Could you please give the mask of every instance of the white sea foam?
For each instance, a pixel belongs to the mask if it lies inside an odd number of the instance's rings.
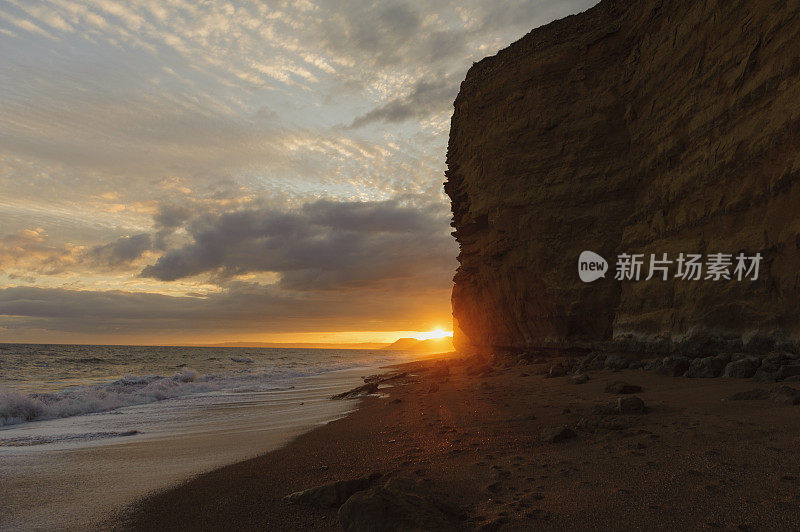
[[[27,395],[12,391],[0,390],[0,427],[30,421],[63,417],[113,410],[122,407],[150,403],[184,395],[209,391],[219,389],[219,378],[215,376],[200,376],[191,368],[185,368],[169,378],[157,375],[137,376],[130,375],[106,384],[71,387],[55,393],[35,393]]]
[[[293,383],[300,378],[350,368],[396,361],[403,356],[384,351],[280,349],[157,347],[135,346],[45,346],[0,344],[0,427],[41,420],[63,418],[79,415],[112,411],[122,408],[148,404],[195,394],[241,394],[275,390]]]

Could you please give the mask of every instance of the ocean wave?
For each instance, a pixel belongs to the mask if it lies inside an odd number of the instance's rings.
[[[0,391],[0,427],[19,423],[114,410],[123,407],[150,403],[185,395],[216,390],[220,388],[215,376],[201,376],[188,367],[170,377],[154,375],[140,376],[130,375],[109,383],[68,388],[57,393],[35,393],[27,395],[12,391]]]
[[[34,421],[110,411],[124,407],[147,404],[187,395],[210,392],[247,393],[278,389],[301,378],[344,369],[394,361],[392,357],[344,359],[326,351],[327,361],[294,360],[289,356],[289,361],[278,364],[268,363],[264,366],[251,358],[239,355],[227,358],[239,363],[220,372],[200,373],[188,367],[179,367],[178,372],[170,376],[156,375],[131,375],[109,382],[68,387],[59,391],[32,393],[0,388],[0,427]]]

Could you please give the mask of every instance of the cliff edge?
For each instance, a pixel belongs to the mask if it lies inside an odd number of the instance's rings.
[[[590,10],[538,28],[504,50],[472,65],[455,101],[448,148],[445,190],[452,200],[454,235],[461,247],[452,298],[457,348],[464,350],[525,350],[544,346],[599,345],[659,352],[691,352],[793,348],[800,334],[800,4],[795,1],[604,1]],[[761,254],[757,280],[686,280],[673,277],[646,279],[649,256],[666,254],[673,260],[681,254]],[[578,256],[588,249],[607,259],[610,269],[606,277],[587,284],[578,278]],[[614,279],[615,261],[622,254],[642,254],[645,260],[641,281]]]

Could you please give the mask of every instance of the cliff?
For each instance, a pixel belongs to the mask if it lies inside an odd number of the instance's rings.
[[[792,347],[800,334],[800,9],[797,1],[604,1],[586,12],[538,28],[504,50],[472,66],[455,101],[448,150],[445,189],[452,201],[454,235],[461,247],[452,298],[457,348],[476,350],[522,350],[551,345],[597,345],[653,351],[761,350]],[[614,280],[615,261],[620,253],[667,254],[673,259],[680,253],[760,253],[763,257],[757,281]],[[577,259],[583,250],[595,251],[609,261],[609,274],[591,284],[578,278]]]

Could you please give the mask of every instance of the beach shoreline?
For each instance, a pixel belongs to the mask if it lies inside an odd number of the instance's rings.
[[[351,402],[330,401],[328,397],[358,384],[363,376],[378,367],[366,366],[325,372],[286,382],[271,389],[190,395],[110,411],[11,425],[0,431],[0,483],[3,487],[4,503],[0,511],[0,530],[90,529],[149,493],[169,488],[197,475],[259,455],[287,444],[293,438],[320,425],[343,416],[356,406]],[[121,429],[139,429],[112,433],[93,432],[95,428],[114,427],[114,422]]]
[[[587,382],[578,385],[568,376],[546,378],[552,361],[489,366],[469,359],[451,359],[446,366],[431,360],[400,366],[410,377],[361,400],[358,408],[346,416],[301,435],[280,449],[194,477],[180,485],[147,497],[103,525],[128,530],[226,529],[341,530],[337,506],[283,502],[291,493],[340,481],[382,476],[365,497],[392,493],[402,506],[404,493],[386,490],[393,478],[412,483],[413,491],[450,509],[443,517],[424,514],[431,509],[404,507],[409,520],[444,518],[452,529],[517,530],[521,528],[639,530],[716,528],[789,530],[800,521],[800,450],[800,417],[796,406],[767,399],[732,401],[733,394],[761,389],[765,394],[782,385],[759,383],[744,379],[695,379],[662,376],[645,370],[592,371]],[[640,387],[644,410],[623,414],[609,411],[623,395],[607,392],[607,385],[620,380]],[[347,510],[369,514],[375,510],[368,505]]]

